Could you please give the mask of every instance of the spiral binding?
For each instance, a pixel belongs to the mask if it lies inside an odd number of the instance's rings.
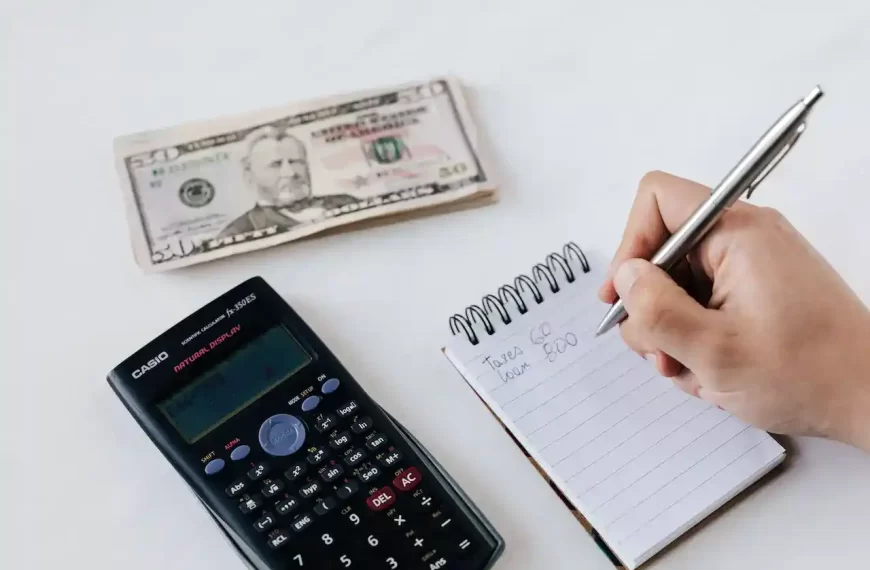
[[[518,275],[511,284],[502,285],[495,294],[488,294],[483,297],[480,304],[472,304],[465,309],[465,314],[455,314],[449,318],[450,330],[454,335],[464,333],[473,345],[478,345],[480,341],[473,325],[480,323],[487,334],[492,335],[496,330],[490,317],[499,317],[505,326],[512,322],[510,308],[516,307],[520,314],[525,314],[529,309],[529,305],[523,297],[523,293],[530,293],[536,305],[545,301],[539,284],[547,286],[552,293],[558,293],[561,289],[557,276],[561,273],[569,284],[575,282],[576,276],[570,261],[576,258],[585,274],[591,270],[588,261],[582,250],[572,241],[564,245],[561,253],[554,252],[547,255],[543,263],[537,263],[532,268],[531,277],[525,274]]]

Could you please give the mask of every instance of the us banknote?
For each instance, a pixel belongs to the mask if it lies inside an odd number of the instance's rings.
[[[479,150],[476,131],[459,83],[451,77],[289,105],[284,107],[119,137],[114,142],[116,164],[122,184],[130,233],[137,263],[147,271],[162,271],[273,246],[364,220],[490,199],[496,190]]]

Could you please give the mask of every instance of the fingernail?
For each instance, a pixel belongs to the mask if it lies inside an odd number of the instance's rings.
[[[617,294],[621,297],[625,297],[639,276],[641,267],[643,262],[639,260],[630,259],[621,264],[615,273],[613,281]]]
[[[656,364],[657,360],[656,354],[654,353],[647,353],[644,357],[645,359],[654,364]]]

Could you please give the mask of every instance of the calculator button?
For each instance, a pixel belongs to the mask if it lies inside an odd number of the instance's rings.
[[[261,518],[254,522],[254,528],[259,532],[264,532],[269,529],[273,527],[275,523],[275,519],[273,515],[266,513]]]
[[[329,443],[330,447],[336,450],[342,449],[350,443],[350,435],[346,430],[335,437],[336,438],[331,439]]]
[[[372,421],[369,417],[365,417],[352,424],[351,428],[353,432],[357,434],[361,434],[367,432],[372,426]]]
[[[313,481],[299,488],[299,494],[304,498],[308,498],[312,497],[318,493],[321,489],[321,485],[316,481]]]
[[[387,486],[385,486],[366,499],[366,503],[371,510],[380,511],[390,507],[394,503],[396,498],[395,494],[391,488]]]
[[[303,445],[305,438],[305,426],[297,417],[287,414],[277,414],[267,419],[260,427],[258,437],[259,442],[264,451],[273,456],[287,456],[299,450]]]
[[[261,495],[255,494],[250,497],[239,505],[240,511],[244,514],[248,514],[255,511],[261,507],[263,503],[263,499]]]
[[[321,390],[323,394],[329,394],[333,392],[338,389],[340,382],[338,378],[332,378],[325,381],[322,386]]]
[[[223,469],[225,465],[225,461],[222,459],[214,459],[207,463],[204,470],[207,475],[213,475],[219,472]]]
[[[288,480],[293,481],[304,475],[307,470],[307,465],[302,462],[298,462],[289,469],[283,474]]]
[[[320,472],[321,477],[325,482],[329,483],[333,481],[339,477],[344,474],[344,469],[339,463],[334,465],[325,467]]]
[[[301,406],[302,410],[306,412],[314,410],[318,406],[320,402],[320,397],[316,396],[310,396],[304,400]]]
[[[354,400],[348,402],[336,410],[339,416],[339,417],[343,418],[353,414],[357,411],[358,407],[357,403]]]
[[[365,459],[366,455],[363,450],[356,448],[348,451],[345,455],[344,461],[348,466],[353,467],[355,466]]]
[[[307,459],[309,463],[313,465],[317,465],[323,461],[328,455],[328,451],[323,447],[318,447],[315,451],[308,455]]]
[[[284,545],[290,538],[290,536],[287,532],[282,530],[277,530],[279,531],[275,531],[269,535],[268,544],[273,549],[277,549]]]
[[[305,529],[312,524],[313,520],[311,516],[307,514],[303,514],[296,517],[291,524],[292,529],[296,532],[300,532]]]
[[[226,492],[229,497],[235,497],[242,493],[247,487],[247,485],[244,480],[238,480],[233,483],[228,487],[226,488]]]
[[[395,450],[391,452],[382,456],[380,459],[381,464],[388,468],[393,466],[399,462],[402,458],[401,451]]]
[[[337,493],[338,497],[342,499],[346,499],[353,495],[357,491],[359,490],[359,484],[353,480],[349,480],[346,484],[338,488]]]
[[[327,432],[335,426],[337,422],[336,418],[333,414],[329,414],[318,420],[315,424],[316,429],[321,433]]]
[[[384,445],[387,441],[386,437],[382,434],[374,433],[367,436],[366,441],[366,446],[368,449],[373,451]]]
[[[284,485],[283,481],[279,480],[274,480],[267,483],[262,490],[262,494],[266,497],[269,498],[279,493],[284,489]]]
[[[422,476],[415,466],[404,470],[393,480],[393,485],[400,491],[406,492],[414,489],[418,485],[422,478]]]
[[[433,503],[432,496],[426,493],[423,489],[419,489],[412,494],[415,500],[420,506],[424,507],[428,510],[434,507]]]
[[[256,481],[262,478],[269,470],[269,466],[264,462],[258,462],[247,474],[251,480]]]
[[[380,475],[380,471],[377,466],[372,466],[372,467],[359,473],[359,477],[362,482],[367,484],[372,481]]]
[[[333,510],[337,505],[337,501],[331,497],[327,497],[322,501],[317,504],[314,508],[314,512],[318,515],[322,516]]]
[[[246,445],[242,445],[237,447],[232,451],[230,456],[233,461],[237,461],[245,459],[249,455],[250,451],[250,447]]]
[[[299,505],[298,499],[291,497],[282,500],[276,503],[276,508],[277,512],[281,515],[286,515],[290,513],[296,509]]]
[[[432,550],[420,559],[427,565],[426,568],[435,569],[446,569],[451,567],[450,565],[449,558],[442,555],[436,550]]]

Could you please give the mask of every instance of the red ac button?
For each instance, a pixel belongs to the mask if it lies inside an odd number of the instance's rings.
[[[393,481],[393,485],[400,491],[404,492],[412,490],[418,485],[422,478],[422,476],[416,467],[410,467],[399,474]]]

